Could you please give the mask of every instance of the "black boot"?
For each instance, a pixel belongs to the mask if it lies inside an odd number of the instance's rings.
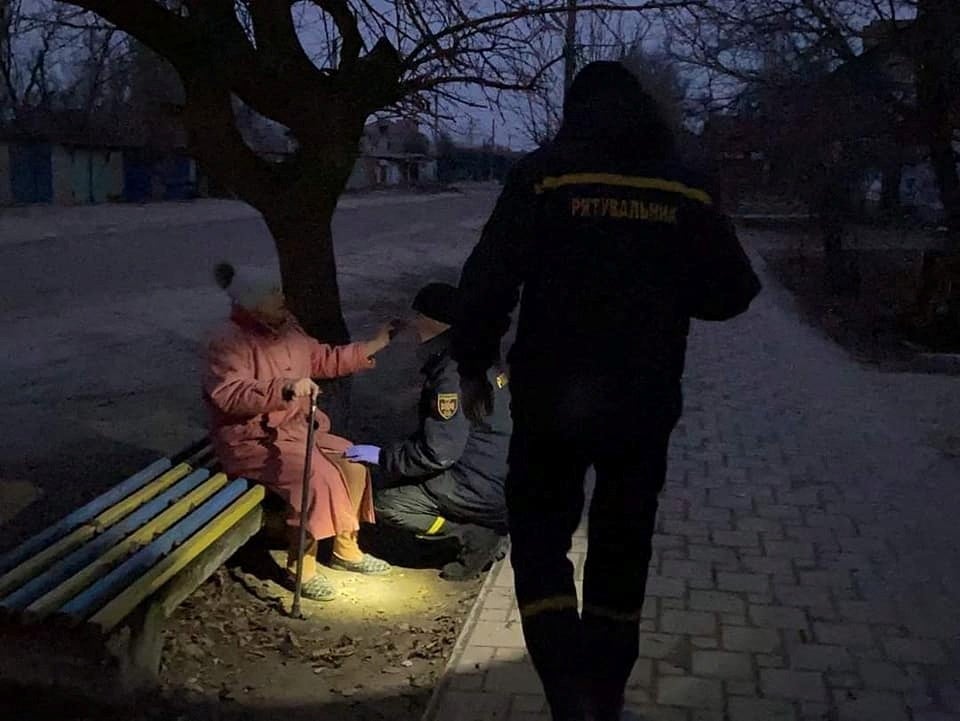
[[[474,579],[490,567],[495,562],[503,558],[506,552],[506,537],[488,528],[470,524],[466,524],[450,530],[451,535],[456,535],[461,543],[457,561],[445,565],[440,574],[443,579],[453,581],[462,581]]]

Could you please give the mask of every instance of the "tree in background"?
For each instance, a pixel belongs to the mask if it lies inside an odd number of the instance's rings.
[[[917,112],[922,135],[930,150],[931,161],[936,175],[947,217],[947,224],[952,230],[955,249],[960,250],[960,176],[957,169],[958,156],[954,146],[960,139],[960,28],[960,4],[953,0],[916,0],[917,21],[906,37],[899,40],[914,60],[916,81]]]
[[[525,137],[535,145],[542,145],[554,136],[561,123],[565,84],[577,69],[596,60],[620,60],[634,72],[648,91],[656,98],[672,127],[679,132],[684,126],[688,116],[687,97],[688,80],[680,73],[678,66],[665,50],[650,49],[653,43],[647,42],[659,25],[655,16],[636,17],[607,9],[586,10],[583,4],[572,3],[576,10],[569,15],[531,19],[540,30],[534,32],[530,52],[540,58],[540,62],[546,69],[537,87],[519,97],[512,98],[509,107],[519,119]]]
[[[552,64],[527,53],[538,25],[530,20],[565,12],[564,2],[503,0],[486,4],[404,0],[389,4],[366,0],[65,0],[66,4],[94,13],[161,55],[175,70],[185,91],[180,117],[188,133],[190,151],[208,172],[261,212],[276,244],[282,275],[293,311],[312,334],[336,342],[347,338],[337,283],[331,227],[332,214],[353,167],[365,121],[372,114],[389,107],[428,112],[428,94],[435,94],[446,104],[477,101],[465,88],[482,88],[495,101],[498,94],[535,88]],[[236,125],[234,95],[254,111],[288,129],[297,148],[289,158],[279,162],[261,157],[246,144]],[[609,3],[605,6],[644,12],[691,3],[672,0],[648,0],[631,4]]]
[[[55,18],[45,14],[35,14],[26,10],[22,0],[9,0],[0,5],[0,125],[10,125],[17,127],[24,118],[33,114],[37,111],[52,108],[58,88],[55,77],[51,77],[50,56],[62,47],[65,33],[58,23],[46,20],[63,20],[62,13]]]
[[[641,45],[635,45],[623,58],[624,64],[636,75],[647,92],[656,100],[665,120],[678,138],[683,134],[691,114],[689,99],[690,80],[681,73],[678,63],[666,51],[646,52]]]
[[[957,158],[951,143],[956,136],[960,90],[960,55],[956,39],[960,33],[960,3],[950,0],[716,0],[703,7],[670,11],[668,23],[682,62],[708,74],[718,92],[711,98],[717,108],[729,109],[738,102],[741,92],[764,93],[778,100],[770,105],[771,122],[794,123],[807,148],[815,144],[818,152],[797,154],[801,157],[822,157],[834,141],[871,147],[872,154],[885,143],[887,151],[908,144],[926,146],[937,175],[943,202],[955,233],[960,232],[960,182],[957,175]],[[778,102],[793,97],[809,98],[812,112],[790,111]],[[891,68],[877,58],[903,57],[913,68],[905,76],[900,68]],[[889,165],[884,171],[893,186],[897,173]],[[808,122],[795,123],[801,115]]]

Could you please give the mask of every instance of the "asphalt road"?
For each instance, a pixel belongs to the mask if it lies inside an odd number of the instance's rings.
[[[18,245],[0,245],[0,307],[5,317],[12,313],[55,313],[64,308],[109,299],[137,296],[155,289],[190,288],[209,284],[211,265],[226,257],[251,266],[276,262],[276,255],[270,235],[261,219],[249,219],[196,223],[190,222],[190,205],[185,205],[183,223],[169,228],[148,227],[109,232],[75,233]],[[339,211],[333,220],[337,256],[341,260],[383,238],[402,237],[456,224],[488,207],[490,193],[474,192],[455,199],[445,198],[430,202],[390,204]]]

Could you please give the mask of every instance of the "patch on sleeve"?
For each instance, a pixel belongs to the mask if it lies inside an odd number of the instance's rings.
[[[509,381],[509,376],[505,373],[501,373],[496,376],[495,381],[498,389],[502,389],[508,385]]]
[[[455,416],[459,408],[459,395],[456,393],[440,393],[437,395],[436,406],[438,414],[443,420],[450,420]]]

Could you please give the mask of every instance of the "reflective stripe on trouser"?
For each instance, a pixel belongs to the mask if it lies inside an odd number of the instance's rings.
[[[433,523],[430,526],[422,535],[429,536],[438,534],[443,528],[446,522],[446,520],[441,516],[437,516]]]
[[[528,650],[540,676],[555,720],[585,719],[586,703],[597,719],[614,718],[622,705],[623,691],[638,654],[639,629],[659,491],[663,485],[669,429],[655,429],[620,445],[565,438],[531,437],[522,423],[516,423],[511,450],[507,495],[517,596]],[[573,567],[567,557],[573,534],[580,522],[584,500],[584,476],[590,464],[596,467],[597,479],[591,504],[582,621],[577,609]]]

